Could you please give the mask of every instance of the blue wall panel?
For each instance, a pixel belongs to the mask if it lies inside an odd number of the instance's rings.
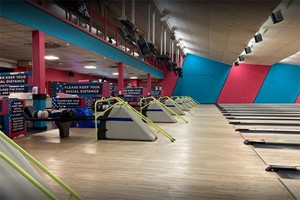
[[[187,53],[184,63],[183,68],[183,77],[178,79],[173,95],[176,96],[191,96],[196,100],[201,103],[215,103],[217,99],[225,81],[227,77],[231,67],[230,65],[218,62]]]
[[[164,78],[164,73],[151,66],[146,64],[140,60],[131,56],[120,50],[100,40],[85,32],[80,30],[74,26],[67,23],[45,12],[30,4],[25,1],[19,0],[12,1],[1,1],[0,11],[0,15],[6,18],[34,29],[42,31],[48,34],[81,47],[120,62],[124,62],[124,63],[133,67],[149,73],[160,78]]]
[[[300,66],[296,65],[292,65],[286,64],[279,63],[272,65],[270,70],[256,98],[255,103],[295,103],[297,96],[300,91]]]

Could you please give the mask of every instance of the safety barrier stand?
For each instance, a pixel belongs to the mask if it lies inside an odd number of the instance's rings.
[[[171,96],[176,99],[174,101],[172,98],[168,98],[171,99],[175,102],[176,102],[177,106],[178,104],[183,111],[184,109],[181,105],[177,103],[176,100],[177,99],[182,99],[182,97],[180,96]],[[193,114],[188,110],[185,111],[187,112],[191,115],[193,116]]]
[[[127,108],[132,111],[139,117],[146,122],[160,133],[169,139],[170,139],[171,142],[175,142],[173,141],[177,140],[154,123],[149,119],[143,115],[138,111],[131,106],[125,101],[118,97],[112,97],[108,98],[103,98],[95,102],[94,110],[95,112],[95,119],[96,135],[98,131],[97,122],[97,118],[104,115],[104,114],[115,106],[117,105],[121,105]],[[103,111],[99,113],[97,113],[97,104],[99,103],[103,103],[107,101],[110,106],[108,108]],[[117,101],[116,103],[112,104],[110,102],[113,101]]]
[[[26,158],[34,164],[57,183],[66,190],[69,194],[70,195],[66,198],[69,200],[73,198],[74,197],[75,199],[82,200],[83,198],[76,192],[60,179],[52,173],[45,167],[28,153],[22,148],[17,144],[14,142],[3,133],[0,130],[0,138],[1,138],[8,143],[14,148],[18,151]],[[29,174],[11,159],[6,155],[2,152],[0,150],[0,157],[15,169],[22,175],[51,199],[60,199],[57,197],[50,191],[46,188],[33,177]]]
[[[182,120],[187,123],[188,123],[188,121],[169,108],[158,100],[152,96],[151,97],[147,97],[141,98],[139,104],[140,102],[140,112],[142,112],[142,109],[149,105],[150,103],[150,102],[143,106],[142,107],[142,102],[143,100],[147,101],[145,100],[150,100],[159,104],[167,110]]]

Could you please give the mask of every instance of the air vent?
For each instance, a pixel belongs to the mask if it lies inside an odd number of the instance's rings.
[[[96,61],[90,60],[86,61],[84,61],[84,63],[91,64],[96,63]]]
[[[30,60],[18,60],[17,65],[21,67],[32,67],[32,61]]]
[[[61,46],[52,42],[45,42],[45,48],[49,49],[53,49],[61,47]]]
[[[61,47],[59,44],[56,44],[52,42],[45,42],[45,48],[48,49],[53,49]],[[32,44],[30,41],[29,43],[25,43],[24,45],[32,46]]]
[[[118,66],[112,65],[113,66],[108,66],[106,67],[113,68],[118,68]]]

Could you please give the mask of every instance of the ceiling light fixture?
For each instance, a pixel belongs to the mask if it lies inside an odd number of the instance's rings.
[[[130,79],[137,79],[139,77],[133,76],[131,77],[128,78]]]
[[[87,65],[85,66],[84,67],[84,68],[89,69],[96,69],[98,67],[91,65]]]
[[[119,75],[119,73],[117,72],[115,72],[111,74],[115,75]]]
[[[59,57],[51,55],[43,57],[47,60],[58,60],[59,58]]]

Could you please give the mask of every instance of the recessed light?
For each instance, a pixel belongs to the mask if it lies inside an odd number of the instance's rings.
[[[137,77],[133,76],[134,77],[129,77],[129,79],[137,79]]]
[[[43,57],[47,60],[58,60],[59,58],[60,57],[50,55],[48,56]]]
[[[98,67],[90,65],[89,65],[85,65],[87,66],[84,66],[84,68],[89,69],[94,69]]]
[[[115,72],[111,74],[115,75],[119,75],[119,73],[117,72]]]

